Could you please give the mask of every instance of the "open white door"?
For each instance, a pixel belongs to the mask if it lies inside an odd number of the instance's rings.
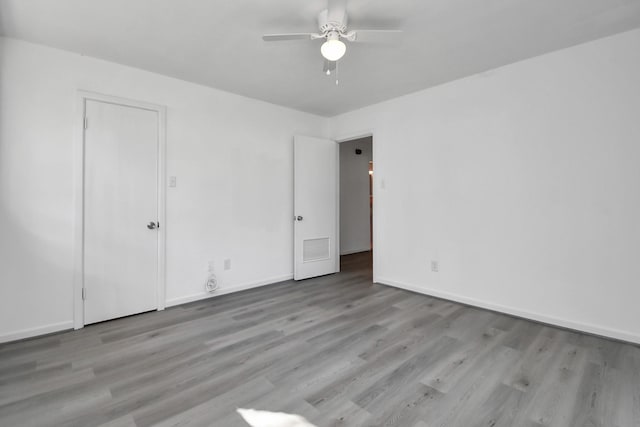
[[[294,279],[298,280],[338,272],[339,268],[338,228],[337,189],[338,146],[334,141],[303,136],[294,136]]]

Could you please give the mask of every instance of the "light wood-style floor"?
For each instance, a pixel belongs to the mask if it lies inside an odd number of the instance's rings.
[[[371,283],[369,254],[359,254],[344,258],[342,273],[299,282],[287,282],[169,309],[90,326],[83,329],[0,346],[0,426],[225,426],[246,426],[235,413],[236,406],[302,414],[319,426],[465,426],[573,426],[640,427],[640,347],[584,335]]]

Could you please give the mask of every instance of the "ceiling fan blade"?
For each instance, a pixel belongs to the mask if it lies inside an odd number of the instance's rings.
[[[345,25],[347,24],[346,19],[346,0],[328,0],[327,13],[327,22],[336,22],[341,23]]]
[[[336,68],[336,61],[330,61],[325,59],[324,63],[323,72],[327,73],[327,71],[331,72],[335,70]]]
[[[400,41],[403,34],[403,30],[352,30],[346,35],[346,39],[353,42],[378,43],[391,43]]]
[[[313,33],[290,33],[288,34],[267,34],[262,36],[264,41],[277,41],[298,40],[313,40],[317,34]]]

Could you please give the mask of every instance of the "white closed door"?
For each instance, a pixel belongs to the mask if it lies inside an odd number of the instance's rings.
[[[83,258],[84,308],[84,323],[88,324],[157,309],[158,257],[158,179],[159,119],[157,111],[87,99],[85,103],[86,121],[84,144],[84,250]]]
[[[298,280],[339,272],[338,221],[338,206],[337,202],[338,192],[338,150],[337,143],[330,140],[301,136],[294,136],[294,279]]]

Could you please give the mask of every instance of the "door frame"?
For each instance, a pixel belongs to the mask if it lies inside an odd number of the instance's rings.
[[[377,206],[376,187],[377,181],[375,169],[376,169],[376,157],[377,159],[374,131],[370,129],[364,131],[344,134],[333,139],[339,144],[361,138],[372,137],[372,159],[374,166],[373,182],[372,189],[373,205],[372,209],[373,219],[373,223],[371,239],[373,244],[373,255],[372,260],[373,278],[373,282],[377,284],[377,251],[374,249],[379,246],[376,242],[376,236],[378,235],[377,214],[376,216]],[[340,227],[340,173],[340,167],[338,167],[337,217],[338,231],[338,241],[340,237],[339,233]],[[341,257],[338,254],[338,259]]]
[[[74,130],[74,159],[73,163],[74,183],[74,229],[73,246],[74,268],[73,291],[74,329],[80,329],[84,327],[84,304],[82,292],[84,287],[84,209],[85,133],[85,111],[86,101],[90,100],[136,108],[157,112],[158,116],[158,166],[157,170],[158,212],[158,253],[157,286],[156,295],[158,311],[164,310],[166,303],[166,275],[165,271],[166,259],[166,221],[165,217],[166,199],[166,107],[159,105],[82,90],[78,90],[76,95],[77,103],[77,109]]]

